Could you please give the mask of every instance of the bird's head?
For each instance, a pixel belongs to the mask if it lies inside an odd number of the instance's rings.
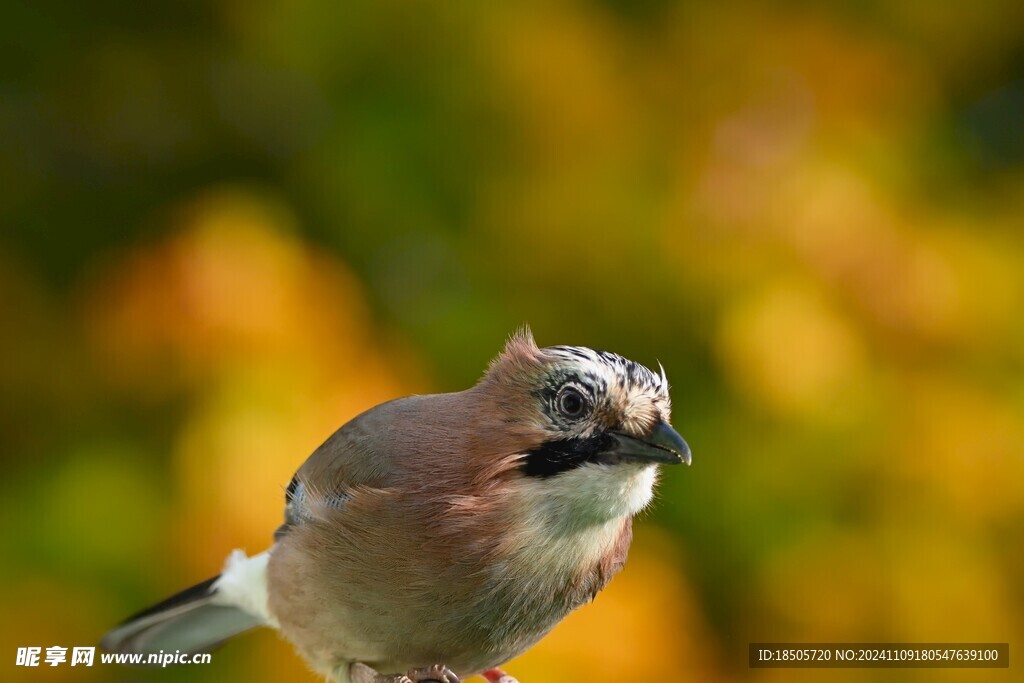
[[[662,370],[658,373],[614,353],[573,346],[538,348],[528,330],[522,330],[511,338],[503,352],[494,360],[480,385],[493,399],[508,433],[514,434],[514,472],[533,489],[563,504],[591,508],[598,517],[634,514],[650,501],[658,464],[690,463],[690,452],[686,443],[669,424],[671,408],[668,383]]]

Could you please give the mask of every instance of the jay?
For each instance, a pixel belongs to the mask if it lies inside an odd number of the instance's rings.
[[[690,448],[671,426],[669,388],[663,369],[658,373],[613,353],[572,346],[538,347],[527,329],[515,334],[476,385],[462,392],[401,398],[374,407],[341,427],[303,463],[286,489],[284,519],[268,551],[249,557],[237,550],[229,556],[223,572],[126,620],[103,637],[100,645],[110,652],[207,651],[234,636],[260,626],[277,629],[315,671],[338,683],[458,683],[458,675],[483,674],[491,683],[515,681],[496,667],[530,648],[573,610],[593,599],[624,564],[631,539],[631,518],[651,501],[659,465],[690,463]]]

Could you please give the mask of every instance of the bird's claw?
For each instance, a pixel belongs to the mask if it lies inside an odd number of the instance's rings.
[[[429,667],[410,670],[407,674],[407,678],[413,683],[461,683],[460,678],[446,666],[438,664]]]
[[[461,683],[459,676],[446,666],[439,664],[427,667],[413,669],[404,674],[383,674],[379,673],[367,665],[358,662],[350,665],[348,671],[348,679],[353,683]],[[502,680],[501,683],[517,683],[511,677],[508,681]]]

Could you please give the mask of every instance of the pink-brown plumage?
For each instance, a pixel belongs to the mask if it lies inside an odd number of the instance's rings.
[[[287,517],[269,554],[261,596],[267,595],[263,622],[276,626],[315,670],[347,683],[354,662],[382,672],[397,672],[441,662],[463,675],[491,669],[530,647],[575,608],[592,599],[624,565],[632,534],[631,517],[650,501],[658,462],[681,461],[685,444],[667,425],[670,407],[665,379],[617,356],[575,347],[538,348],[527,331],[514,336],[477,385],[462,392],[397,399],[365,412],[339,429],[299,469],[289,489]]]

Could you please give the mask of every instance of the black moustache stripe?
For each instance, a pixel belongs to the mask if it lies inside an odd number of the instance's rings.
[[[526,453],[520,462],[520,469],[526,476],[542,478],[547,478],[582,466],[590,462],[598,461],[601,454],[611,446],[612,438],[602,434],[585,438],[563,439],[551,440]]]

